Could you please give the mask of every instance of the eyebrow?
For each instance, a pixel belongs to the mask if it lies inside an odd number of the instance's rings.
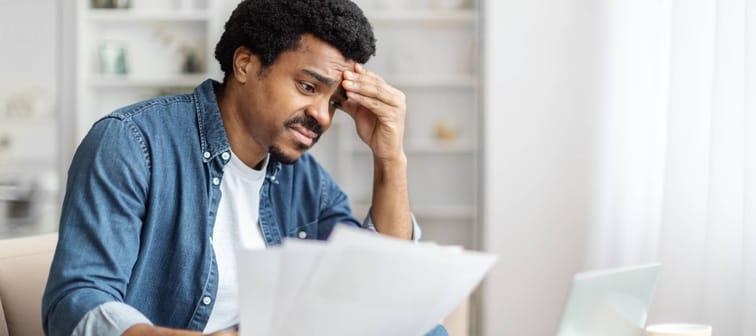
[[[336,81],[332,79],[318,73],[314,71],[307,69],[303,69],[302,72],[314,78],[318,81],[328,86],[328,87],[332,87],[336,85]]]

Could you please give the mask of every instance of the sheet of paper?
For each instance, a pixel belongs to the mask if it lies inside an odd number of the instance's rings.
[[[270,309],[278,299],[276,296],[279,277],[278,273],[281,266],[281,260],[282,250],[275,248],[263,250],[239,250],[236,255],[237,261],[237,274],[239,289],[240,323],[239,327],[241,335],[269,335],[273,311]]]
[[[465,251],[460,248],[419,244],[386,237],[366,231],[338,226],[328,243],[288,242],[278,249],[268,249],[260,254],[238,255],[243,258],[251,257],[255,259],[244,264],[261,262],[261,271],[240,273],[240,285],[251,286],[259,283],[263,289],[240,290],[241,302],[259,300],[242,313],[240,331],[243,336],[260,335],[283,336],[312,335],[345,336],[422,335],[434,327],[464,299],[477,285],[496,260],[494,255]],[[262,262],[265,252],[270,252],[273,257]],[[254,326],[249,330],[244,328],[248,324]],[[243,279],[256,275],[258,279]]]
[[[445,294],[441,297],[434,311],[429,313],[430,318],[434,321],[439,321],[448,316],[478,285],[486,274],[497,260],[496,256],[489,254],[481,254],[467,251],[464,255],[458,257],[461,259],[455,262],[454,286],[448,289]]]
[[[271,308],[273,310],[269,333],[272,335],[280,334],[279,330],[283,324],[289,322],[292,315],[288,314],[293,304],[296,304],[296,298],[302,290],[326,246],[326,242],[309,240],[286,240],[282,247],[283,252],[281,256],[280,263],[278,285],[276,295],[276,299]]]

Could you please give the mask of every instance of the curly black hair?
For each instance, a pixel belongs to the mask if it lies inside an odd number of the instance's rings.
[[[225,74],[224,82],[233,71],[233,55],[238,47],[243,46],[259,57],[263,70],[274,63],[282,51],[298,49],[303,34],[309,33],[330,44],[340,51],[345,58],[360,63],[366,63],[371,56],[375,54],[375,38],[370,24],[360,8],[350,0],[244,0],[234,10],[225,25],[225,30],[216,46],[215,57],[219,62],[222,70]]]

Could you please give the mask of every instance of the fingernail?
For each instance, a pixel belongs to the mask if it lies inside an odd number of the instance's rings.
[[[344,73],[346,78],[349,79],[354,79],[356,77],[356,73],[355,75],[354,73],[349,71],[345,71],[345,73]]]
[[[346,80],[343,82],[345,86],[349,86],[350,87],[354,86],[354,82],[353,82],[349,80]]]

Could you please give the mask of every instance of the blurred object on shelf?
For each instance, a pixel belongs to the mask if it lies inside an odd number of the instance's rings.
[[[194,49],[187,45],[181,45],[179,48],[180,53],[183,55],[182,72],[188,74],[201,73],[202,69],[199,59],[198,53]]]
[[[57,133],[54,97],[52,89],[43,87],[41,83],[16,85],[12,87],[0,87],[0,178],[4,177],[9,171],[34,173],[54,165],[57,154],[55,145],[57,141],[55,137]]]
[[[5,166],[6,162],[6,158],[9,154],[12,148],[13,144],[13,137],[8,134],[0,134],[0,169]]]
[[[1,134],[0,135],[0,152],[8,148],[12,145],[12,139],[9,135]]]
[[[154,37],[159,44],[162,52],[158,60],[163,60],[165,65],[160,67],[161,72],[168,74],[176,74],[180,73],[187,74],[193,74],[200,73],[204,70],[202,64],[203,63],[197,45],[192,43],[191,39],[184,34],[183,35],[174,27],[166,25],[156,26],[152,33]],[[158,73],[153,70],[153,74]]]
[[[91,0],[91,8],[100,9],[114,9],[116,8],[121,9],[130,8],[131,4],[130,5],[130,0]]]
[[[449,119],[438,119],[434,124],[434,132],[435,138],[444,142],[453,142],[458,140],[460,135],[460,130],[461,126],[456,122]]]
[[[56,201],[58,189],[58,182],[57,175],[52,171],[47,171],[36,175],[23,177],[19,176],[0,176],[0,238],[21,235],[31,232],[44,231],[49,231],[54,228],[57,208]]]
[[[38,86],[31,86],[23,88],[14,88],[12,92],[5,94],[0,89],[0,121],[5,122],[46,119],[52,117],[52,100],[51,95],[48,90]]]
[[[6,161],[9,156],[12,149],[13,143],[13,137],[8,134],[0,134],[0,170],[6,165]]]
[[[33,199],[35,196],[34,186],[22,184],[18,181],[0,181],[0,231],[2,233],[14,230],[21,226],[28,225],[33,220]]]
[[[109,75],[124,75],[128,73],[127,58],[127,47],[124,43],[112,41],[106,41],[101,43],[99,51],[100,57],[101,73]]]

